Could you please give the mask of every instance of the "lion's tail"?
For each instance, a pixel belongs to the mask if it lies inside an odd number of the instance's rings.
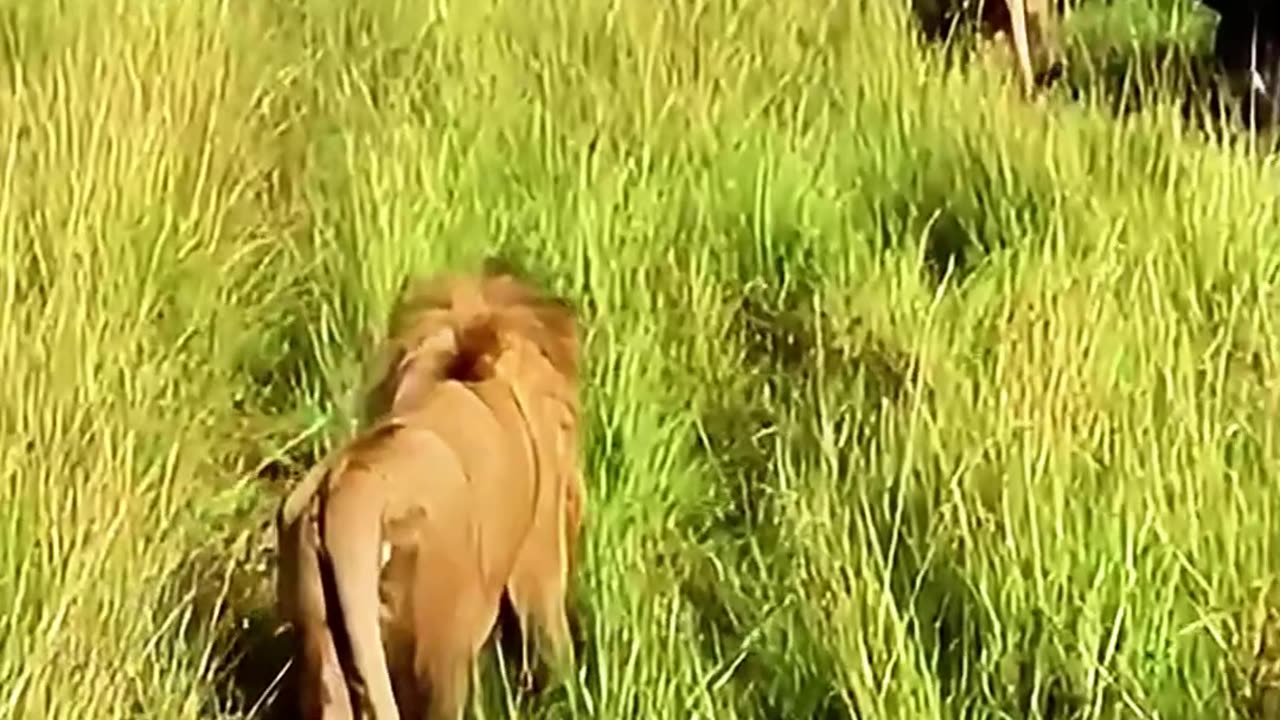
[[[321,533],[332,571],[333,588],[336,594],[354,672],[374,718],[378,720],[399,720],[381,636],[378,589],[381,566],[380,561],[382,524],[381,501],[370,502],[382,494],[362,486],[360,475],[367,471],[362,470],[348,471],[326,503]]]

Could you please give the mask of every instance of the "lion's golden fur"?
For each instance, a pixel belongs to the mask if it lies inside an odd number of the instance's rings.
[[[545,658],[559,665],[572,659],[564,601],[585,502],[578,453],[578,343],[576,318],[567,303],[544,296],[510,274],[489,268],[478,276],[444,276],[409,284],[391,318],[384,363],[367,398],[365,426],[351,441],[316,466],[281,504],[277,520],[280,554],[278,589],[281,611],[298,632],[299,700],[304,718],[358,717],[361,706],[379,719],[422,715],[453,720],[462,710],[471,660],[495,624],[499,600],[506,594],[528,639],[545,643]]]
[[[484,364],[501,336],[518,337],[532,344],[566,381],[577,384],[579,369],[579,343],[575,313],[564,300],[542,294],[493,261],[487,261],[481,275],[449,275],[407,280],[391,313],[388,336],[384,342],[377,374],[366,399],[365,418],[369,422],[392,411],[407,376],[412,375],[416,382],[425,384],[447,378],[465,380],[485,374]]]
[[[984,13],[988,22],[1000,32],[1007,32],[1010,48],[1013,52],[1019,78],[1024,93],[1031,95],[1041,78],[1048,79],[1060,71],[1060,54],[1052,9],[1048,0],[985,0]]]

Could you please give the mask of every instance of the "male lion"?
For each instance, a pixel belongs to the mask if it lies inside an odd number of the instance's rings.
[[[299,711],[304,718],[421,717],[455,720],[465,707],[472,661],[493,628],[504,591],[516,611],[524,636],[546,642],[544,657],[561,670],[574,661],[564,602],[583,506],[579,461],[576,321],[566,304],[544,299],[509,275],[486,271],[480,278],[454,277],[419,285],[393,318],[390,360],[368,401],[366,425],[350,443],[316,465],[282,503],[277,518],[280,555],[277,590],[281,612],[298,633]]]
[[[577,376],[579,359],[578,328],[574,311],[563,299],[544,296],[519,279],[503,264],[491,258],[484,262],[480,283],[470,278],[449,278],[407,282],[389,320],[390,329],[372,389],[365,398],[364,417],[366,424],[414,405],[440,380],[454,375],[473,355],[458,349],[463,333],[448,331],[487,312],[511,336],[525,339],[526,357],[538,358],[538,366],[554,370],[545,386],[551,423],[560,425],[568,446],[563,454],[567,521],[572,540],[578,536],[586,499],[579,465]],[[576,540],[569,541],[571,570]]]

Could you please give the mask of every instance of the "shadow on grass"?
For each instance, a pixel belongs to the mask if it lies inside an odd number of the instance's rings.
[[[1188,124],[1200,130],[1216,132],[1232,119],[1232,100],[1220,83],[1216,63],[1211,51],[1189,47],[1184,42],[1164,41],[1151,44],[1110,44],[1098,42],[1086,46],[1083,42],[1074,43],[1070,50],[1071,58],[1065,78],[1066,92],[1075,99],[1094,98],[1118,117],[1135,113],[1160,100],[1174,100]]]
[[[296,719],[294,672],[290,665],[294,639],[293,630],[284,626],[275,605],[275,511],[280,500],[326,450],[325,432],[302,412],[327,393],[314,380],[325,376],[317,343],[324,342],[313,330],[320,326],[322,305],[311,289],[300,281],[285,298],[279,319],[246,350],[239,369],[246,389],[235,401],[242,421],[233,450],[235,456],[223,459],[229,473],[254,479],[246,509],[225,520],[227,527],[244,529],[238,537],[224,538],[225,544],[202,548],[186,563],[188,580],[198,589],[195,603],[202,616],[217,615],[217,656],[220,665],[214,688],[219,711],[268,720]],[[238,546],[240,557],[229,558]],[[235,561],[228,575],[228,560]]]
[[[731,694],[743,716],[771,719],[793,717],[841,718],[843,711],[831,698],[839,692],[835,677],[793,667],[785,675],[802,674],[801,687],[781,687],[776,666],[785,661],[769,643],[751,642],[751,635],[768,629],[790,585],[784,576],[790,564],[783,536],[783,516],[775,474],[779,435],[785,437],[786,452],[809,455],[820,453],[818,439],[804,418],[810,413],[820,365],[838,366],[841,359],[823,316],[815,315],[817,286],[802,275],[782,282],[755,281],[725,299],[731,314],[728,347],[736,350],[741,362],[726,369],[731,375],[701,413],[702,432],[697,452],[720,480],[705,515],[686,519],[697,541],[682,550],[681,592],[694,613],[703,655],[736,690]],[[723,567],[739,568],[726,576]]]
[[[1229,693],[1234,708],[1240,717],[1250,720],[1274,720],[1280,717],[1280,585],[1273,576],[1254,581],[1253,596],[1239,612],[1233,628],[1235,652],[1231,662],[1227,664]]]
[[[263,720],[285,720],[298,717],[296,680],[297,673],[290,663],[293,649],[294,635],[292,629],[276,632],[277,618],[272,608],[244,608],[240,629],[232,639],[228,661],[228,675],[222,691],[230,707],[247,710],[256,707],[257,711],[251,716]]]
[[[988,165],[990,158],[978,149],[966,149],[959,156],[937,162],[933,168],[914,170],[901,188],[881,201],[880,244],[883,252],[901,252],[905,239],[919,238],[922,245],[919,249],[921,263],[920,270],[925,280],[934,291],[943,286],[954,289],[963,287],[991,255],[1012,248],[1011,236],[1044,237],[1052,220],[1042,199],[1053,190],[1043,187],[1042,178],[1024,174],[1012,186]],[[990,208],[1000,208],[1004,217],[993,214]],[[1010,221],[1018,223],[1020,228],[1010,227]]]
[[[1080,39],[1071,45],[1063,92],[1076,100],[1091,100],[1118,117],[1128,116],[1158,103],[1169,103],[1176,107],[1186,127],[1207,141],[1220,142],[1246,136],[1253,125],[1243,98],[1230,90],[1224,73],[1209,43],[1199,46],[1174,40],[1121,43]],[[1256,134],[1261,150],[1274,151],[1280,143],[1280,133],[1262,128]]]
[[[702,413],[702,457],[721,479],[711,513],[687,521],[696,526],[696,544],[683,550],[681,590],[695,616],[703,653],[711,666],[721,667],[742,716],[768,719],[792,717],[850,718],[839,674],[827,669],[820,627],[812,637],[791,636],[780,642],[753,642],[753,634],[769,633],[794,587],[794,538],[787,533],[779,452],[805,467],[826,467],[843,478],[856,470],[848,465],[858,454],[891,452],[903,444],[917,369],[909,353],[854,320],[837,333],[830,319],[817,313],[816,284],[791,276],[786,283],[749,285],[733,303],[728,343],[741,357],[739,378],[717,392]],[[939,511],[947,500],[945,487],[931,480],[943,473],[914,470],[902,485],[885,478],[864,477],[870,532],[879,536],[879,548],[898,547],[889,567],[889,591],[901,614],[911,619],[911,629],[947,701],[958,711],[983,706],[1019,716],[1061,720],[1078,715],[1086,707],[1080,677],[1056,648],[1042,616],[995,619],[967,573],[959,542],[940,535]],[[822,412],[846,414],[852,428],[850,442],[838,449],[839,458],[824,458],[816,422]],[[818,395],[847,402],[840,409],[822,408]],[[812,642],[805,663],[786,654]],[[968,245],[955,220],[947,225]],[[931,403],[928,387],[921,387],[923,405]]]
[[[794,541],[787,527],[785,489],[779,485],[781,453],[803,467],[832,467],[834,473],[849,475],[851,458],[861,451],[872,451],[907,400],[914,365],[907,354],[854,321],[852,333],[838,330],[834,319],[822,314],[816,282],[800,273],[790,273],[784,282],[763,280],[747,284],[737,297],[726,298],[731,314],[726,345],[737,350],[739,370],[702,410],[700,455],[720,479],[712,513],[696,519],[698,544],[682,558],[682,591],[696,617],[703,654],[713,666],[720,666],[743,716],[769,719],[794,717],[851,718],[839,673],[828,671],[820,637],[789,637],[776,642],[754,642],[752,635],[772,632],[776,619],[788,620],[786,607],[794,590]],[[827,411],[857,416],[852,447],[842,447],[835,458],[826,457],[819,431],[823,397],[847,400],[845,407]],[[798,662],[787,654],[806,643],[816,643],[808,662]],[[738,568],[726,576],[722,567]]]
[[[928,188],[923,188],[912,197],[904,195],[891,199],[887,204],[884,218],[880,225],[883,250],[893,251],[903,237],[921,237],[923,243],[921,272],[935,290],[946,282],[952,287],[962,286],[992,251],[1007,246],[1000,238],[990,239],[984,236],[980,228],[976,228],[944,193]],[[982,183],[976,183],[967,191],[982,194]]]
[[[212,642],[212,657],[217,659],[211,698],[217,713],[275,720],[297,717],[295,709],[282,703],[282,699],[294,697],[288,686],[290,678],[282,675],[292,653],[292,632],[282,630],[274,604],[274,564],[271,551],[265,545],[268,523],[243,517],[235,522],[238,527],[259,527],[258,535],[242,544],[223,537],[213,537],[187,559],[173,583],[176,588],[195,588],[192,603],[194,617],[211,619],[189,629],[195,643]],[[211,638],[202,635],[211,629],[215,635]]]

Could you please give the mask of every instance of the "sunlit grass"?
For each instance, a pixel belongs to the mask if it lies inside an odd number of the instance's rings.
[[[1083,64],[1091,47],[1122,48],[1137,69],[1163,30],[1192,54],[1212,19],[1192,3],[1087,5],[1071,18],[1078,102],[1063,88],[1039,106],[1020,100],[1003,68],[972,59],[952,65],[911,37],[909,16],[885,3],[678,2],[669,4],[464,2],[113,2],[9,0],[0,14],[0,718],[185,718],[246,715],[282,667],[271,602],[269,519],[278,496],[312,454],[347,435],[365,361],[402,277],[503,255],[581,307],[588,341],[587,438],[590,496],[585,565],[574,594],[587,642],[574,713],[560,694],[524,707],[537,716],[681,718],[1222,717],[1233,707],[1259,713],[1277,686],[1277,562],[1280,360],[1276,172],[1235,134],[1215,140],[1180,112],[1177,67],[1152,65],[1139,79],[1172,83],[1123,115],[1107,63]],[[505,717],[508,703],[492,670],[485,673],[487,717]]]

